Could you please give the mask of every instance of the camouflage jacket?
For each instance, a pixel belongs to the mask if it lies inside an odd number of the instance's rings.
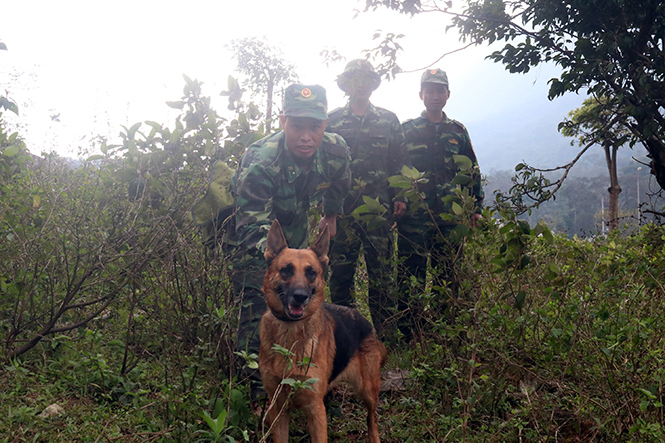
[[[472,161],[474,166],[473,186],[470,193],[476,197],[476,210],[480,213],[484,196],[481,183],[481,178],[477,160],[468,132],[463,124],[455,120],[449,119],[445,113],[441,122],[437,124],[433,123],[429,120],[424,110],[420,117],[405,121],[402,125],[404,131],[406,145],[413,165],[418,171],[427,173],[428,182],[420,185],[420,189],[425,195],[425,201],[436,214],[449,210],[444,205],[441,198],[452,193],[454,186],[450,182],[460,170],[453,159],[453,155],[464,155]]]
[[[350,213],[358,206],[363,204],[361,196],[366,195],[372,198],[379,197],[380,201],[386,205],[391,202],[394,195],[393,190],[389,188],[387,177],[399,174],[403,165],[411,166],[404,142],[404,135],[397,116],[389,111],[370,104],[367,113],[362,117],[355,115],[349,105],[335,110],[330,113],[326,131],[341,135],[348,144],[351,154],[351,169],[354,182],[358,179],[366,184],[361,188],[353,189],[345,201],[345,213]]]
[[[280,131],[257,142],[248,148],[243,155],[232,180],[231,188],[236,200],[236,233],[241,247],[246,248],[250,254],[262,256],[265,249],[265,241],[272,221],[276,218],[280,221],[286,239],[290,247],[297,248],[307,247],[309,234],[307,213],[310,207],[322,202],[324,215],[341,215],[344,196],[348,194],[351,182],[348,147],[342,138],[333,134],[324,134],[321,145],[313,157],[309,169],[299,167],[285,145],[284,131]]]

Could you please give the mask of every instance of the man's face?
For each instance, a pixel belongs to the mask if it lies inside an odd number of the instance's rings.
[[[286,144],[289,150],[296,159],[305,160],[310,158],[314,155],[321,144],[327,121],[318,120],[310,117],[297,117],[280,115],[280,118],[283,130],[285,131]]]
[[[432,83],[423,83],[420,92],[420,97],[423,101],[426,109],[431,112],[440,112],[446,104],[450,94],[450,92],[447,85]]]
[[[375,81],[370,75],[363,73],[358,73],[350,78],[346,87],[348,93],[352,100],[368,100],[372,94],[374,89]]]

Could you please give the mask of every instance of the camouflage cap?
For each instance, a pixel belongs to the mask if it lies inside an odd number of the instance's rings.
[[[373,90],[377,89],[381,82],[381,78],[375,71],[372,65],[369,61],[362,59],[356,59],[347,63],[343,72],[337,77],[337,83],[342,91],[347,92],[352,79],[357,75],[362,75],[368,77],[374,82],[373,86]]]
[[[448,78],[446,72],[438,68],[433,69],[429,69],[424,72],[421,77],[421,85],[424,83],[433,83],[440,84],[449,85]]]
[[[283,111],[283,116],[302,117],[309,117],[323,121],[327,119],[327,101],[325,89],[319,85],[306,85],[292,84],[285,91]]]

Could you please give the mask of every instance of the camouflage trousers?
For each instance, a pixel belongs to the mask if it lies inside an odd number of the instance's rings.
[[[456,269],[460,266],[462,255],[462,244],[451,241],[449,235],[456,225],[446,225],[432,226],[429,216],[416,217],[412,216],[406,216],[398,221],[398,259],[399,265],[398,272],[399,280],[398,285],[397,308],[402,317],[398,321],[398,326],[403,335],[409,340],[412,335],[414,328],[422,329],[423,304],[419,301],[426,290],[428,271],[428,260],[433,280],[432,286],[438,288],[439,295],[434,312],[442,314],[447,310],[451,298],[457,297],[458,286]]]
[[[347,306],[355,306],[355,300],[352,294],[352,289],[354,285],[354,277],[361,248],[363,246],[368,278],[368,305],[374,326],[379,336],[383,335],[386,320],[390,318],[393,313],[395,303],[392,295],[393,279],[392,259],[393,245],[393,237],[387,225],[380,228],[369,231],[362,224],[355,221],[350,217],[345,217],[338,221],[337,233],[331,244],[329,288],[332,303]]]
[[[249,355],[255,354],[257,364],[260,345],[260,334],[259,330],[261,318],[268,307],[262,290],[266,267],[264,257],[256,257],[247,253],[236,255],[233,259],[233,269],[231,275],[234,291],[235,302],[239,309],[239,315],[237,335],[235,346],[236,352],[245,352]],[[244,366],[243,371],[253,384],[261,380],[258,370]]]

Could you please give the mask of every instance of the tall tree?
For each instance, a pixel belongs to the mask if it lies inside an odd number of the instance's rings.
[[[569,113],[570,118],[560,124],[560,129],[563,135],[570,137],[576,137],[581,146],[597,144],[601,145],[604,151],[610,180],[609,193],[609,230],[618,228],[619,196],[621,192],[617,171],[617,150],[630,139],[630,133],[620,117],[624,112],[620,108],[619,100],[615,98],[602,98],[590,98],[584,101],[583,106]]]
[[[266,102],[266,134],[271,131],[273,112],[273,97],[275,88],[279,88],[298,81],[298,77],[295,71],[295,66],[284,59],[281,50],[271,46],[263,39],[252,37],[232,40],[228,46],[237,62],[237,71],[247,76],[245,84],[253,95],[264,95]]]
[[[411,15],[427,12],[437,11],[451,16],[452,26],[459,30],[462,41],[472,44],[504,42],[503,48],[490,54],[488,58],[501,63],[512,73],[525,73],[542,62],[553,62],[563,69],[560,78],[551,78],[549,94],[551,99],[568,92],[575,92],[585,89],[598,96],[615,97],[620,105],[615,111],[634,139],[644,145],[649,153],[651,171],[661,188],[665,188],[665,53],[665,3],[661,0],[500,0],[465,0],[463,8],[458,11],[452,9],[452,2],[446,1],[442,7],[436,0],[366,0],[366,10],[386,7]]]

